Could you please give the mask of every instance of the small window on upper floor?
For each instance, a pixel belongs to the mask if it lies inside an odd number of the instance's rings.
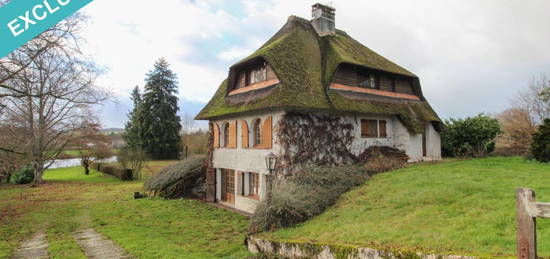
[[[361,87],[369,88],[373,89],[377,89],[378,88],[376,80],[376,76],[374,74],[363,71],[359,70],[361,71],[358,71],[358,85]]]
[[[229,130],[230,132],[229,127],[230,127],[229,123],[226,123],[223,128],[223,147],[228,147],[229,145],[229,139],[230,137]]]
[[[253,146],[255,147],[260,146],[262,141],[261,134],[261,121],[262,120],[258,119],[254,121],[253,130]]]
[[[361,137],[364,138],[387,138],[387,122],[384,120],[365,119],[367,120],[361,120]]]
[[[247,77],[246,84],[247,86],[267,80],[267,68],[265,64],[250,70],[247,73]]]

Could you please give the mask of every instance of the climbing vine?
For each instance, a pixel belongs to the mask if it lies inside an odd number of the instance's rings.
[[[279,121],[276,130],[277,138],[282,150],[280,167],[287,173],[296,166],[309,164],[333,166],[338,165],[357,163],[358,157],[351,152],[352,143],[354,139],[353,134],[353,125],[346,122],[340,117],[333,117],[326,115],[320,115],[306,114],[295,112],[289,112],[284,115],[283,119]]]

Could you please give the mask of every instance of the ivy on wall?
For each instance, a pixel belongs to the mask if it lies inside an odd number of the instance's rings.
[[[280,167],[286,173],[291,173],[290,171],[300,165],[311,165],[332,166],[358,163],[358,157],[352,153],[351,149],[354,138],[353,133],[354,128],[352,124],[345,122],[341,117],[333,117],[326,115],[321,115],[305,114],[297,112],[290,112],[285,114],[276,127],[277,141],[280,146],[281,144]]]

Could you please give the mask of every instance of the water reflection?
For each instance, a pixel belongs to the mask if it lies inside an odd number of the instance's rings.
[[[70,167],[80,166],[81,164],[81,159],[79,158],[74,158],[72,159],[59,159],[54,162],[50,167],[50,169],[52,169]],[[110,162],[116,162],[118,157],[114,156],[113,157],[105,159],[99,160],[99,162],[105,163],[105,162],[109,163]]]

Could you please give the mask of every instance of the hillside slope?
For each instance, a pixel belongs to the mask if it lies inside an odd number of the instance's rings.
[[[515,187],[529,187],[537,192],[537,200],[550,202],[550,165],[527,161],[520,158],[487,158],[461,161],[447,161],[439,163],[414,165],[408,168],[376,176],[362,186],[344,195],[337,204],[318,217],[299,226],[262,235],[267,238],[340,244],[358,244],[373,247],[400,249],[415,251],[431,251],[441,253],[494,255],[515,255],[516,224],[515,219]],[[541,219],[537,223],[539,256],[550,256],[550,220]]]

